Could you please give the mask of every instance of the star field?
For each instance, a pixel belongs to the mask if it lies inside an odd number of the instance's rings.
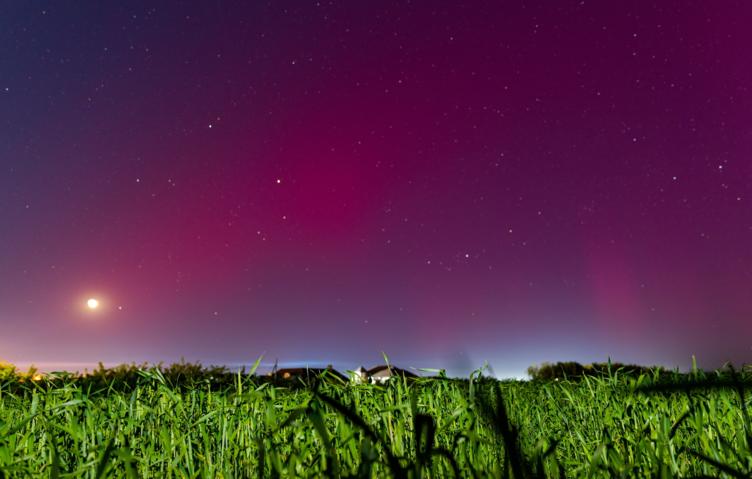
[[[752,161],[750,32],[744,20],[752,9],[746,2],[614,5],[587,1],[567,4],[478,2],[442,4],[427,2],[153,3],[15,3],[0,7],[0,350],[0,358],[23,364],[194,360],[223,364],[251,362],[260,354],[273,361],[353,367],[380,361],[382,351],[404,366],[445,367],[461,373],[488,361],[499,374],[520,374],[529,363],[560,360],[602,360],[686,366],[694,353],[702,365],[749,361],[752,344]],[[100,300],[95,314],[83,308],[88,297]]]

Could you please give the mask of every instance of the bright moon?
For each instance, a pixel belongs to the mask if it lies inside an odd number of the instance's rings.
[[[91,298],[87,300],[87,307],[92,310],[97,309],[99,305],[99,301],[98,300],[94,298]]]

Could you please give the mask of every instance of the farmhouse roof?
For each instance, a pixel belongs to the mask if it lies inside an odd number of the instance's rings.
[[[417,378],[418,375],[404,369],[399,368],[392,365],[380,365],[374,367],[367,371],[368,376],[372,376],[378,374],[382,376],[386,375],[393,376],[400,376],[412,378]]]

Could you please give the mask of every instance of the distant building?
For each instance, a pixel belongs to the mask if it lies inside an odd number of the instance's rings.
[[[350,382],[365,384],[367,383],[376,384],[382,384],[394,377],[412,379],[418,378],[419,376],[411,372],[392,365],[380,365],[367,370],[362,366],[354,371],[348,371]],[[349,379],[329,365],[325,368],[310,368],[306,367],[298,368],[285,368],[273,370],[268,376],[275,380],[285,381],[298,380],[309,382],[320,378],[327,379],[334,379],[345,382]]]
[[[378,383],[382,384],[394,377],[413,379],[418,378],[417,375],[409,371],[390,365],[379,365],[367,371],[365,376],[374,384]]]
[[[362,366],[354,371],[350,371],[351,375],[351,381],[358,383],[364,383],[368,382],[368,371]]]

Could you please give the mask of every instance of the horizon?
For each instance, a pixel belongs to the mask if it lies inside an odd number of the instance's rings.
[[[11,363],[20,373],[33,369],[41,373],[67,372],[76,374],[80,374],[93,371],[99,368],[100,363],[106,370],[123,365],[147,366],[145,367],[168,366],[182,363],[199,364],[203,367],[226,367],[230,372],[249,371],[253,369],[255,361],[232,363],[203,362],[199,360],[191,361],[182,358],[176,361],[131,361],[44,363],[23,362]],[[421,376],[430,376],[433,372],[443,369],[449,378],[465,378],[475,371],[483,371],[484,376],[491,377],[502,380],[506,379],[523,380],[530,379],[526,366],[525,370],[496,369],[493,364],[486,362],[475,368],[469,369],[443,368],[436,368],[429,365],[416,366],[408,363],[397,363],[389,360],[390,365],[406,369]],[[336,370],[343,374],[355,371],[361,366],[367,369],[380,365],[386,364],[385,360],[356,363],[333,363],[325,361],[263,361],[263,356],[254,373],[260,375],[267,375],[276,368],[325,368],[331,366]],[[709,371],[718,368],[704,368],[701,362],[697,362],[694,358],[690,358],[689,365],[635,364],[644,367],[660,367],[670,371],[687,372],[693,370],[693,360],[699,369]],[[607,357],[605,360],[580,363],[584,365],[597,363],[604,364],[608,362],[624,364],[631,364]],[[568,361],[564,360],[540,361],[527,367]],[[0,357],[0,365],[4,361]]]

